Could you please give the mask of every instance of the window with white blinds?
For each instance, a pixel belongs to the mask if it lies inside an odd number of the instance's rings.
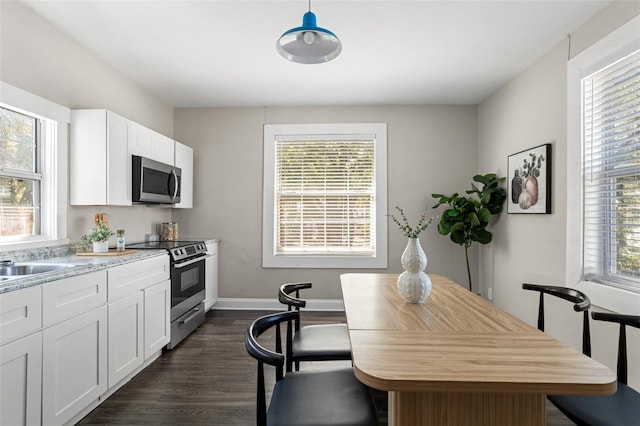
[[[386,125],[374,124],[359,125],[337,124],[320,124],[316,125],[265,125],[265,193],[263,265],[275,267],[377,267],[386,267],[386,239],[380,239],[380,217],[386,210]],[[386,235],[386,224],[382,230]]]
[[[276,142],[276,188],[277,236],[276,253],[329,253],[374,255],[375,251],[375,227],[370,226],[375,222],[375,195],[374,154],[375,140],[350,140],[345,138],[337,140],[285,140]]]
[[[582,101],[583,105],[582,122],[583,145],[584,223],[583,275],[586,280],[598,281],[631,288],[640,288],[640,50],[582,79]]]

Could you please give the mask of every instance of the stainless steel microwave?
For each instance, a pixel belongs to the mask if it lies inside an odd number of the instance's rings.
[[[174,204],[180,202],[181,173],[181,169],[170,165],[139,156],[132,155],[132,202],[159,204]]]

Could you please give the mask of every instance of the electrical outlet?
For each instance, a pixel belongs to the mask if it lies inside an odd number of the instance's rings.
[[[490,286],[487,290],[487,295],[489,300],[493,300],[493,290]]]

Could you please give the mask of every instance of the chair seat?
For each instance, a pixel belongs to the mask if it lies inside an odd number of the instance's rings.
[[[300,331],[295,334],[292,345],[292,359],[296,361],[314,361],[337,360],[351,360],[351,350],[347,324],[324,324],[322,325],[311,325],[302,327]]]
[[[557,408],[573,421],[579,425],[616,426],[640,424],[640,393],[631,388],[618,380],[616,393],[605,396],[552,395],[547,397]]]
[[[267,424],[275,426],[316,426],[320,425],[333,426],[373,426],[378,424],[372,396],[370,389],[357,380],[351,367],[330,370],[311,370],[289,373],[275,385],[267,415]]]

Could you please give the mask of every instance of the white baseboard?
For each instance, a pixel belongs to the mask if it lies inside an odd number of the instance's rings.
[[[218,298],[216,302],[211,309],[228,310],[253,310],[276,311],[286,310],[286,306],[282,304],[276,299],[241,298]],[[307,299],[307,306],[303,309],[313,311],[345,311],[342,299]]]

